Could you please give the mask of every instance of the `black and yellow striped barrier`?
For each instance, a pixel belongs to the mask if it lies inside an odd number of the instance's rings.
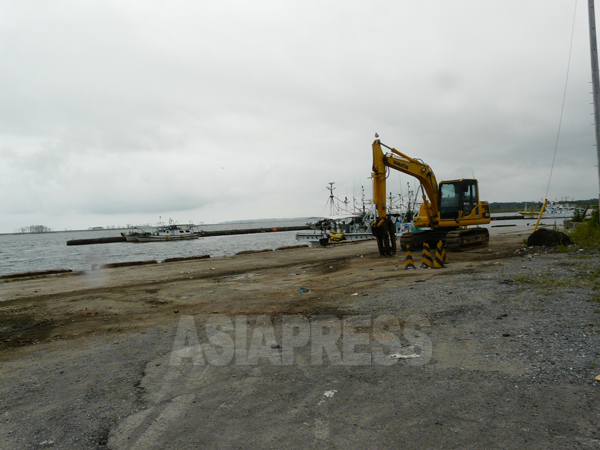
[[[406,270],[412,270],[416,269],[412,256],[411,250],[410,249],[410,245],[407,245],[406,250],[405,269]]]
[[[445,268],[444,267],[443,244],[441,239],[437,245],[436,252],[435,254],[433,267],[437,269],[441,268]]]
[[[421,267],[427,269],[433,267],[433,259],[430,248],[428,242],[424,242],[423,245],[422,259],[422,263]]]

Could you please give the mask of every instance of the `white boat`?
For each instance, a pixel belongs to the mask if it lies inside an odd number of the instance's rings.
[[[322,237],[322,229],[328,230],[330,236],[329,243],[348,242],[352,242],[375,239],[371,231],[370,224],[374,219],[374,215],[370,214],[359,214],[343,216],[333,216],[316,218],[306,224],[312,229],[305,231],[300,231],[296,233],[296,238],[299,242],[308,243],[313,246],[320,246],[320,240]],[[412,222],[408,223],[404,223],[400,220],[396,220],[396,234],[399,235],[412,229]]]
[[[122,234],[128,242],[144,242],[167,241],[174,241],[198,239],[201,234],[194,225],[177,225],[172,223],[166,226],[150,227],[139,227],[128,233],[122,233]]]
[[[547,219],[552,218],[570,218],[574,216],[575,210],[574,206],[559,204],[552,203],[547,205],[541,217]],[[524,218],[535,218],[539,217],[540,211],[529,211],[527,207],[524,211],[518,211]]]

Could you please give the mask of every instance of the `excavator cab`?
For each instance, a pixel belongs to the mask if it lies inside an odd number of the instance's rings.
[[[458,220],[464,217],[470,216],[475,208],[479,205],[477,180],[473,179],[461,179],[461,180],[441,182],[439,188],[440,195],[439,200],[440,204],[438,206],[440,214],[440,220],[449,219]]]

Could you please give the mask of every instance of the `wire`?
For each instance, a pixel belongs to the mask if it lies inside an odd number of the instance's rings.
[[[546,192],[545,199],[547,199],[554,167],[557,151],[560,134],[562,123],[567,90],[572,52],[574,32],[576,20],[577,0],[575,2],[572,29],[570,47],[569,52],[567,70],[566,77],[560,116],[555,146],[552,164],[547,188]]]

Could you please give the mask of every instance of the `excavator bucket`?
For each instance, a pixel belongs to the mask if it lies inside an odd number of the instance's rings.
[[[395,256],[397,248],[395,230],[395,225],[389,217],[386,218],[372,224],[372,231],[376,238],[380,255],[383,256]]]

